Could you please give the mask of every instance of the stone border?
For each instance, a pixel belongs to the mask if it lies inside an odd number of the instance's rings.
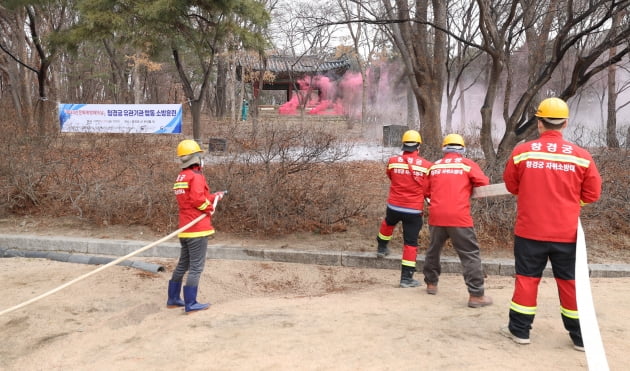
[[[285,249],[270,249],[262,247],[247,248],[217,244],[209,244],[207,259],[252,260],[364,268],[387,269],[400,269],[400,255],[391,255],[385,258],[376,258],[376,253],[360,252],[318,251],[308,251]],[[57,236],[41,236],[0,234],[0,249],[9,249],[33,251],[61,252],[94,255],[125,256],[149,244],[141,241],[80,238]],[[622,264],[590,264],[590,277],[630,277],[630,265]],[[482,260],[483,267],[486,275],[514,276],[514,261],[509,259],[487,260]],[[136,256],[143,257],[177,258],[179,255],[180,243],[162,243]],[[450,257],[441,257],[442,273],[463,273],[459,259]],[[416,271],[421,272],[424,261],[424,256],[418,256]],[[549,265],[544,272],[544,277],[553,277]]]

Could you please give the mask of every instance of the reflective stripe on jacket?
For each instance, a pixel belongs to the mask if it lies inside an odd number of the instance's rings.
[[[587,151],[563,139],[561,132],[552,130],[543,132],[539,139],[527,142],[517,146],[513,151],[506,165],[503,176],[507,190],[517,196],[517,215],[514,233],[521,237],[540,241],[563,242],[575,242],[577,235],[577,222],[580,212],[581,203],[590,203],[599,199],[601,192],[601,177],[591,156]]]
[[[198,166],[193,167],[182,170],[179,174],[173,188],[177,201],[179,209],[179,229],[205,213],[209,215],[186,230],[178,234],[178,238],[192,238],[208,236],[214,234],[215,231],[211,223],[211,213],[213,208],[214,196],[210,191],[205,178]]]
[[[428,179],[426,196],[430,198],[429,215],[429,225],[445,227],[473,227],[473,220],[470,213],[470,199],[473,187],[488,185],[489,179],[475,162],[456,153],[448,153],[431,167]]]
[[[389,197],[388,195],[387,203],[394,206],[416,210],[423,210],[424,202],[424,189],[428,171],[432,163],[419,156],[417,151],[405,152],[401,155],[389,157],[386,173],[390,180]]]

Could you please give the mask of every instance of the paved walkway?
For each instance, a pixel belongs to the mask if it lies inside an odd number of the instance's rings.
[[[64,258],[59,260],[81,263],[88,263],[86,256],[125,256],[150,244],[142,241],[78,238],[58,236],[41,236],[0,234],[0,257],[15,256],[20,253],[27,256],[55,259],[55,254],[63,253]],[[387,269],[400,269],[400,255],[391,255],[385,258],[376,258],[375,253],[338,251],[311,251],[257,247],[248,248],[218,244],[210,244],[207,259],[254,260],[366,268]],[[630,277],[630,264],[589,264],[591,277]],[[514,275],[514,261],[509,259],[483,259],[483,266],[486,274],[491,275],[510,276]],[[180,247],[179,243],[162,243],[137,255],[139,257],[178,258]],[[442,273],[462,273],[461,264],[457,258],[442,257]],[[421,271],[425,256],[418,256],[417,269]],[[545,272],[545,276],[552,276],[549,266]]]

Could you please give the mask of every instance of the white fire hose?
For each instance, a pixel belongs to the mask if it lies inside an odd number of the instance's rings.
[[[593,303],[587,260],[585,238],[580,219],[578,218],[577,240],[576,247],[576,264],[575,268],[576,294],[581,331],[585,349],[589,370],[607,371],[609,368],[605,351],[602,341],[597,319]]]
[[[0,312],[0,316],[11,312],[26,306],[53,294],[71,285],[97,273],[121,262],[166,241],[176,236],[180,233],[193,226],[208,215],[204,213],[189,223],[161,239],[147,245],[126,255],[116,259],[96,269],[74,279],[56,288],[22,303],[6,309]],[[220,197],[215,197],[211,214],[213,214],[216,209],[217,204]],[[227,193],[227,190],[222,193]]]

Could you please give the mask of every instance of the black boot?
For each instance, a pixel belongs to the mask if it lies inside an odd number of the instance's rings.
[[[415,267],[402,266],[401,273],[400,287],[404,288],[408,288],[417,287],[420,285],[420,281],[413,279],[413,275],[415,271]]]
[[[390,254],[390,251],[387,246],[387,241],[385,241],[377,237],[376,239],[378,244],[377,251],[377,256],[378,258],[382,258]]]

